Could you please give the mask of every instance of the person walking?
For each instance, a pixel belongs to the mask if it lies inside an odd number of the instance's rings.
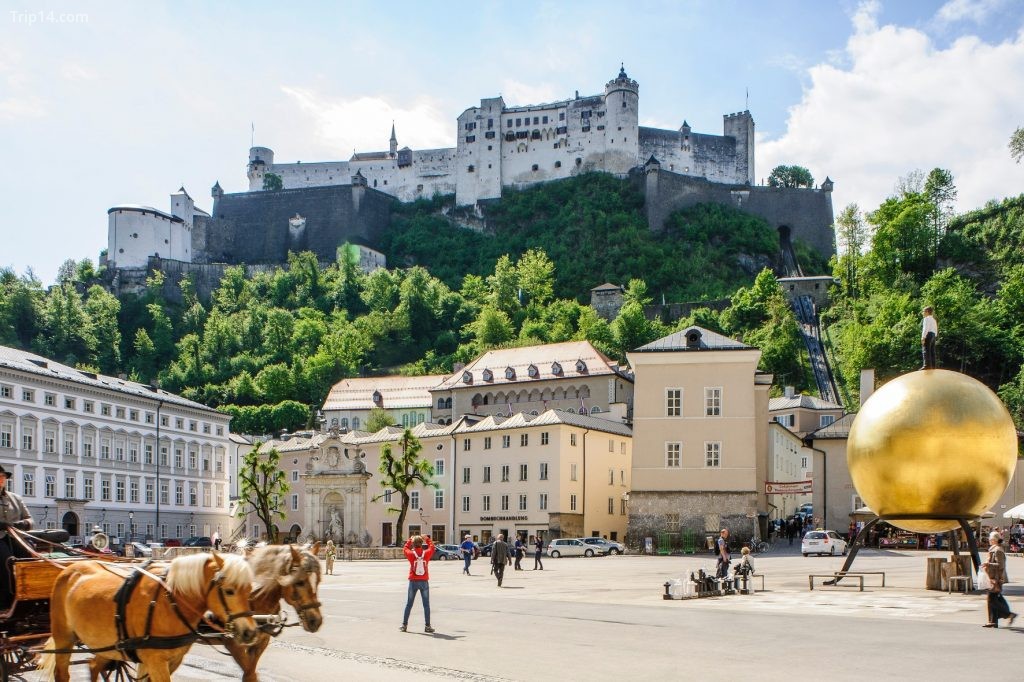
[[[406,632],[410,615],[416,595],[420,594],[424,612],[425,626],[425,632],[431,633],[435,631],[431,624],[429,598],[429,579],[428,564],[434,553],[435,548],[429,536],[414,535],[407,540],[403,548],[404,553],[410,564],[407,601],[400,631]]]
[[[921,370],[936,368],[935,346],[938,333],[937,321],[933,315],[934,309],[930,306],[926,306],[922,312],[922,325],[921,334],[922,356],[922,363]]]
[[[509,550],[507,543],[505,543],[503,534],[498,534],[492,546],[491,555],[491,560],[493,572],[497,580],[498,587],[502,587],[503,575],[505,566],[510,563]]]
[[[328,539],[325,548],[326,575],[333,575],[333,569],[336,557],[336,549],[335,545],[331,539]]]
[[[998,628],[998,621],[1004,618],[1008,620],[1007,626],[1012,626],[1018,614],[1012,612],[1002,593],[1002,586],[1008,582],[1005,553],[1002,547],[1002,537],[998,531],[992,531],[989,535],[989,547],[987,561],[982,564],[990,583],[987,599],[988,622],[982,627],[991,628]]]
[[[460,546],[464,563],[463,573],[466,575],[471,575],[469,569],[474,556],[474,553],[476,546],[469,534],[465,534],[464,540]]]
[[[729,568],[731,561],[728,544],[728,540],[729,532],[727,528],[720,531],[720,536],[717,541],[717,551],[718,557],[717,564],[716,577],[721,578],[727,578]]]
[[[222,542],[221,536],[219,530],[215,530],[213,535],[211,539],[215,551],[220,551]]]
[[[9,528],[25,531],[32,530],[33,520],[21,497],[7,489],[12,473],[7,471],[0,464],[0,608],[7,608],[13,600],[12,576],[9,572],[12,557],[29,558],[29,552],[16,540],[10,537]]]
[[[523,570],[521,566],[521,561],[525,554],[525,548],[521,536],[517,535],[514,545],[514,553],[515,559],[514,570],[518,571]]]
[[[543,570],[542,555],[544,548],[544,543],[542,534],[538,532],[535,542],[535,562],[533,570]]]

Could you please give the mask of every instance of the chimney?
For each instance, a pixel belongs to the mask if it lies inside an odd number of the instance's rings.
[[[860,376],[860,399],[859,403],[862,407],[864,404],[873,393],[875,389],[875,380],[874,369],[862,369]]]
[[[790,399],[795,397],[795,386],[784,386],[784,394],[785,398],[790,398]]]

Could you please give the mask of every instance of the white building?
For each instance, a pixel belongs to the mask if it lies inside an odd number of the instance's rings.
[[[430,421],[432,401],[431,390],[443,382],[448,375],[423,375],[419,376],[389,376],[342,379],[332,387],[322,408],[327,426],[345,431],[365,429],[372,410],[376,408],[384,409],[392,418],[395,424],[407,427]]]
[[[792,484],[812,480],[813,472],[813,450],[805,445],[801,437],[774,419],[769,424],[768,461],[768,475],[767,482],[773,484]],[[801,505],[812,502],[812,495],[808,493],[792,493],[768,494],[768,511],[771,519],[786,518],[794,513]],[[772,487],[786,489],[785,485]]]
[[[167,213],[152,207],[130,204],[114,206],[108,210],[108,242],[107,265],[113,268],[133,268],[146,267],[151,256],[188,262],[192,262],[192,233],[195,216],[210,217],[205,211],[196,207],[194,202],[183,187],[171,196],[171,212]]]
[[[39,528],[63,528],[79,539],[96,525],[116,540],[178,538],[229,532],[229,416],[154,387],[76,369],[21,350],[0,346],[0,461],[13,475],[8,485],[23,498]]]
[[[407,201],[455,192],[458,205],[472,205],[481,199],[500,198],[502,188],[527,186],[592,170],[624,175],[654,155],[665,170],[721,183],[754,184],[754,121],[748,111],[724,115],[722,136],[694,133],[686,120],[678,129],[659,129],[639,126],[639,85],[621,69],[600,94],[581,96],[545,104],[508,106],[501,96],[481,99],[480,105],[467,108],[457,119],[456,148],[419,150],[399,147],[393,124],[388,151],[354,153],[348,161],[275,163],[273,151],[266,147],[251,147],[248,166],[249,190],[261,191],[267,172],[282,177],[284,189],[349,184],[357,172],[366,179],[367,185]]]

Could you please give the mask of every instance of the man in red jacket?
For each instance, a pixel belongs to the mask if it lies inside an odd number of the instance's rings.
[[[408,593],[403,620],[400,630],[406,632],[410,615],[416,595],[420,593],[424,611],[425,623],[425,632],[433,634],[434,630],[430,624],[429,587],[429,577],[428,566],[435,549],[429,537],[415,535],[408,539],[404,546],[404,553],[410,564]]]

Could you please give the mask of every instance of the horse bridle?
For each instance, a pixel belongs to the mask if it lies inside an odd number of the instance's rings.
[[[226,621],[223,625],[223,631],[232,632],[234,628],[233,622],[239,619],[253,616],[254,612],[249,610],[232,613],[228,605],[223,585],[224,579],[223,571],[218,571],[211,580],[204,599],[208,600],[211,592],[216,589],[220,601],[227,617]],[[214,621],[212,612],[208,612],[208,615],[204,614],[203,620],[208,623],[211,627],[217,628],[219,624]]]

